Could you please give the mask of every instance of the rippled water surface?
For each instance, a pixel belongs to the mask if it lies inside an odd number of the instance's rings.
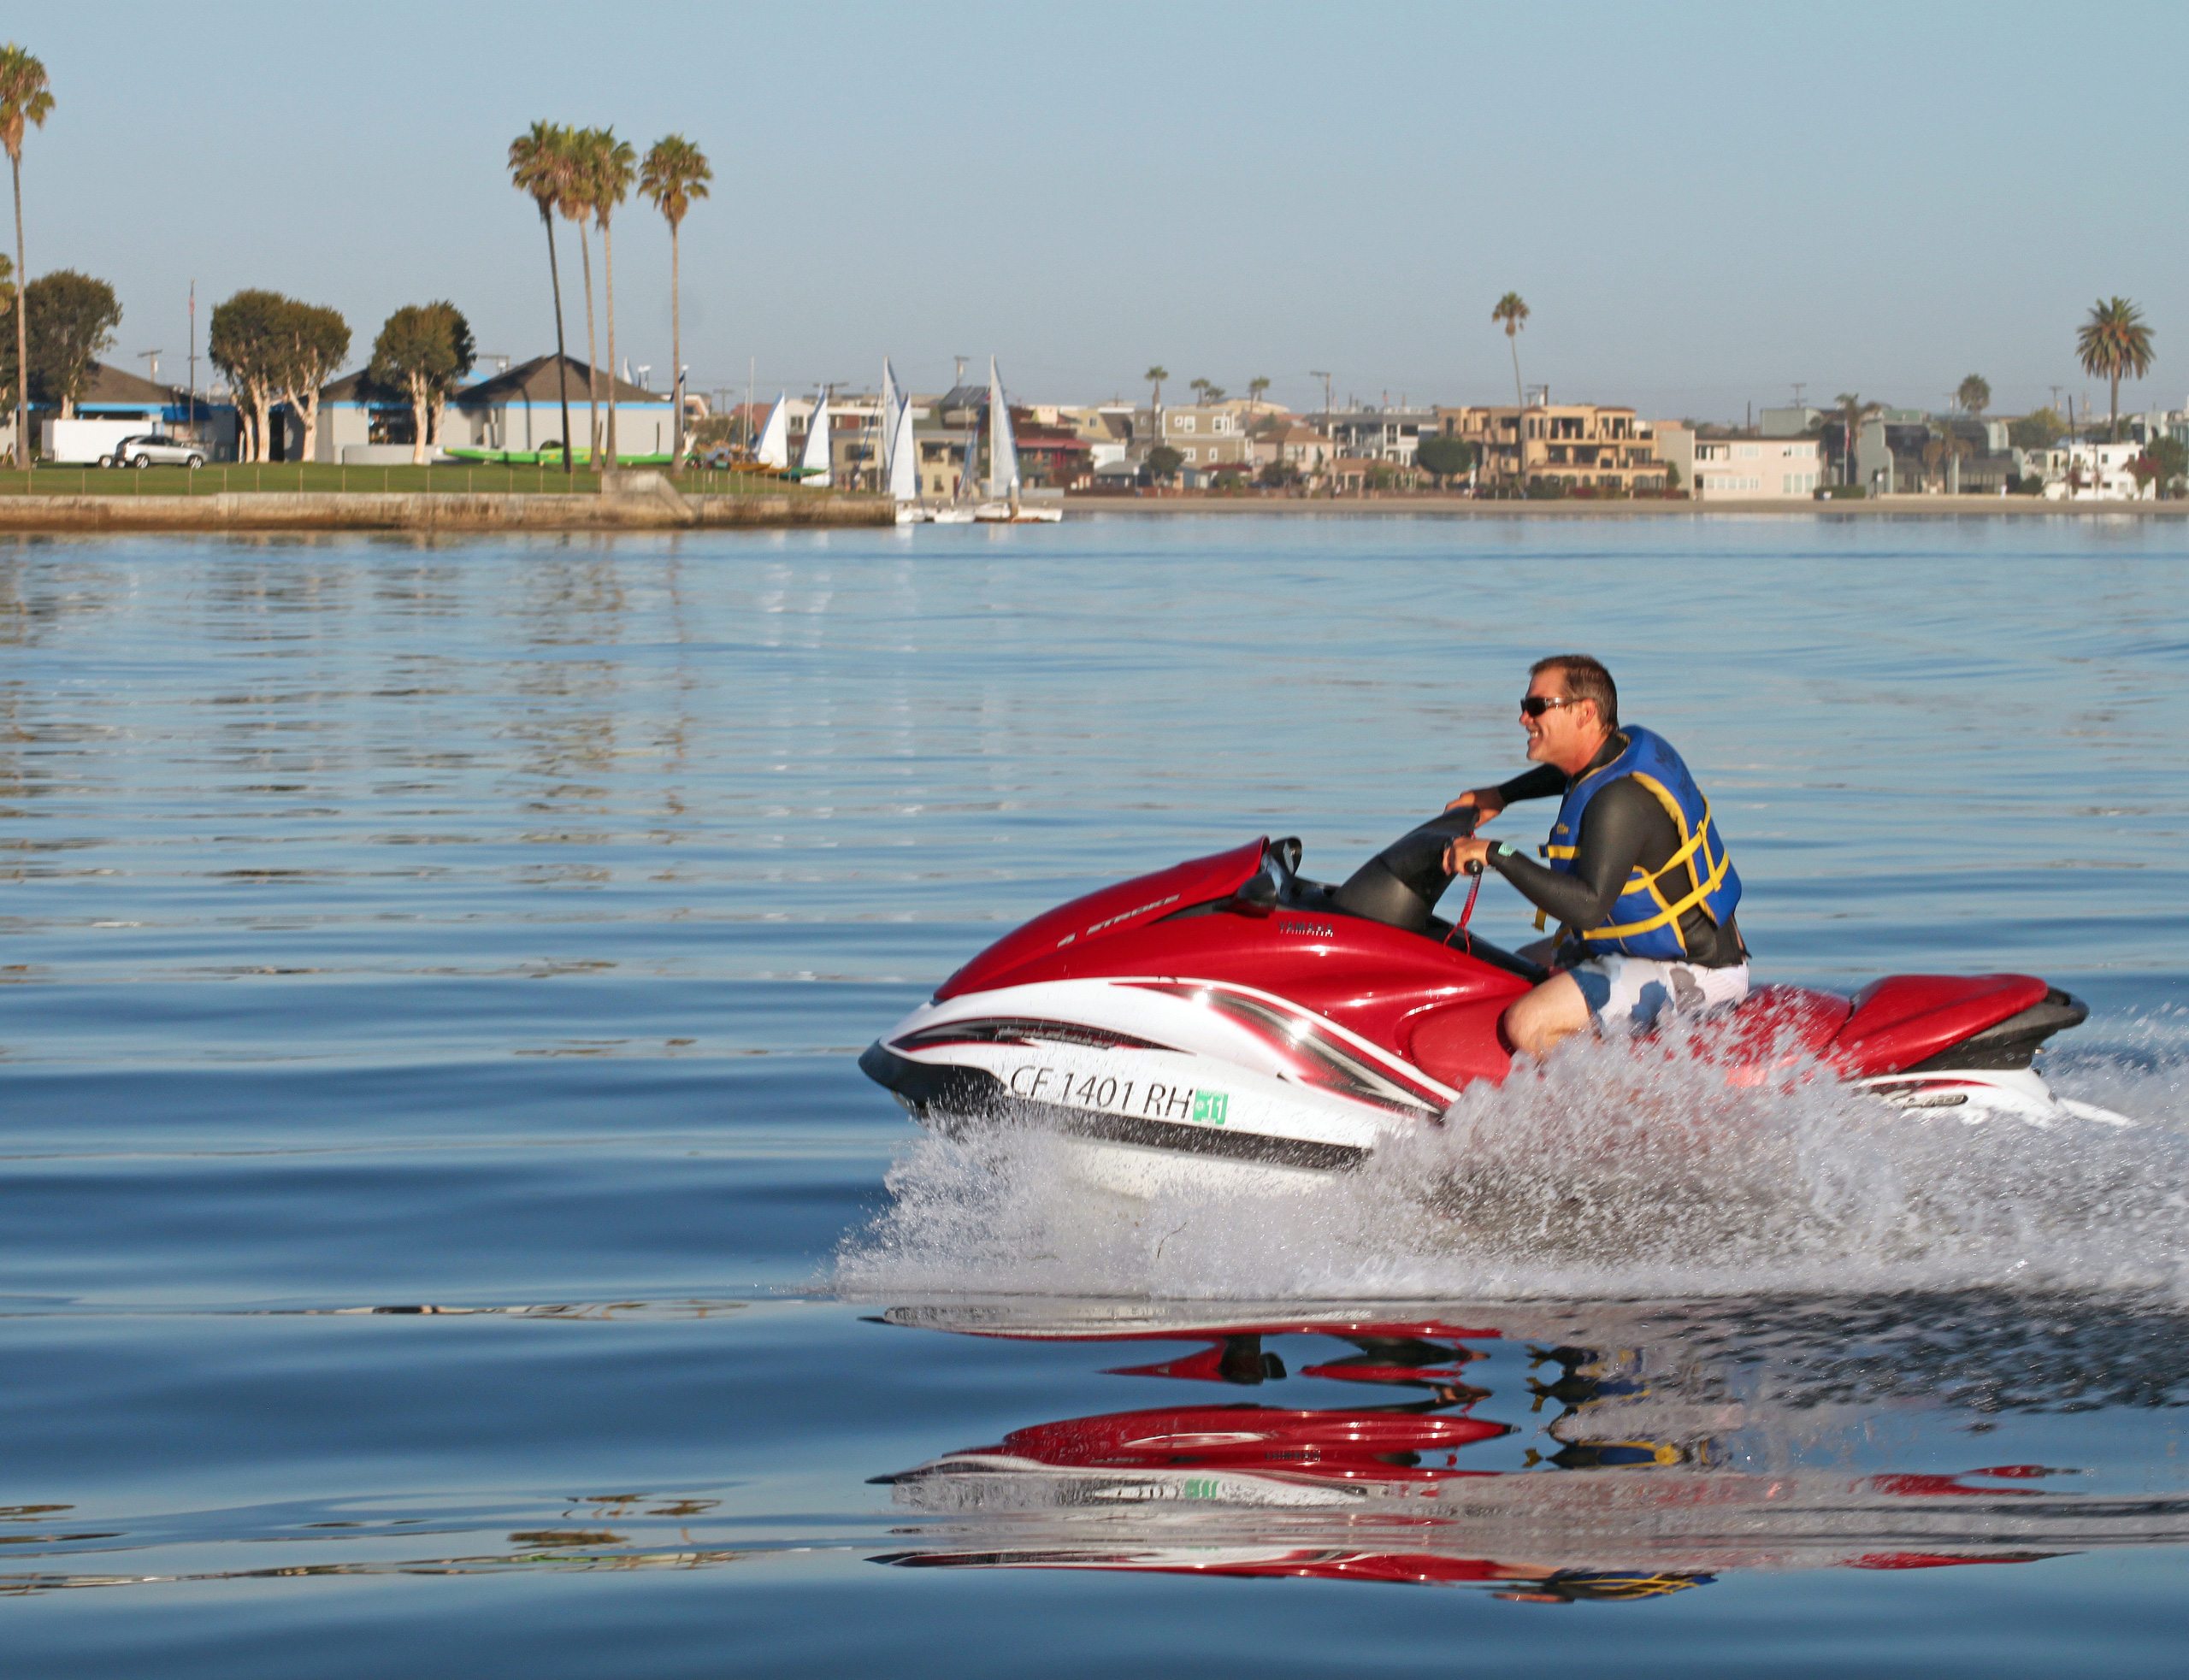
[[[552,541],[14,541],[0,568],[0,1648],[22,1675],[1446,1673],[1492,1661],[1659,1674],[2154,1674],[2180,1666],[2189,1520],[2179,1427],[2189,1394],[2188,545],[2178,527],[2099,522],[1173,521],[845,535]],[[2034,971],[2093,1005],[2049,1076],[2145,1126],[2018,1134],[1879,1114],[1816,1090],[1742,1096],[1587,1046],[1324,1198],[1088,1205],[1028,1141],[979,1157],[925,1143],[853,1058],[974,950],[1031,913],[1093,886],[1272,832],[1302,834],[1311,871],[1336,876],[1448,796],[1519,765],[1513,703],[1533,657],[1579,646],[1614,666],[1627,714],[1678,741],[1711,794],[1748,886],[1741,918],[1765,976],[1850,988],[1888,970]],[[1705,1130],[1745,1139],[1702,1194],[1687,1164],[1626,1173],[1589,1218],[1558,1217],[1611,1123],[1645,1112],[1661,1157]],[[1478,1217],[1438,1222],[1419,1192],[1462,1167]],[[1517,942],[1518,900],[1493,885],[1480,924]]]

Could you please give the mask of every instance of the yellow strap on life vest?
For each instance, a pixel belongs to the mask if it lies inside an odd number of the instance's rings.
[[[1721,844],[1714,860],[1707,840],[1714,828],[1708,802],[1705,798],[1702,822],[1690,834],[1676,800],[1655,780],[1637,774],[1633,778],[1649,788],[1672,814],[1685,838],[1682,846],[1659,870],[1645,875],[1637,868],[1621,896],[1642,887],[1661,907],[1657,913],[1642,921],[1586,930],[1583,937],[1591,940],[1615,940],[1672,925],[1678,937],[1678,918],[1702,902],[1721,885],[1729,867],[1729,855]],[[1708,873],[1690,868],[1690,880],[1696,882],[1692,891],[1676,901],[1667,901],[1655,883],[1676,866],[1687,865],[1697,849],[1701,849]]]

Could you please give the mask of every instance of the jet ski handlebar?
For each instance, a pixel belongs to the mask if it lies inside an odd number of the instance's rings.
[[[1360,867],[1336,892],[1335,902],[1346,912],[1417,933],[1429,929],[1436,903],[1453,878],[1443,863],[1450,841],[1472,835],[1481,813],[1472,806],[1444,811],[1416,827]]]

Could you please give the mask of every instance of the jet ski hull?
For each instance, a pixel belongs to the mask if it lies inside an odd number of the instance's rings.
[[[952,1135],[995,1124],[1034,1125],[1064,1140],[1080,1178],[1119,1194],[1144,1198],[1177,1182],[1295,1188],[1357,1167],[1392,1133],[1437,1123],[1466,1086],[1502,1081],[1513,1065],[1498,1019],[1543,971],[1432,917],[1378,881],[1366,915],[1345,910],[1345,893],[1291,876],[1297,843],[1260,841],[1111,887],[1039,917],[982,952],[864,1054],[860,1066],[932,1129]],[[2058,1099],[2031,1064],[2045,1038],[2084,1019],[2084,1005],[2030,976],[1893,976],[1851,997],[1772,986],[1700,1029],[1695,1048],[1736,1084],[1762,1082],[1799,1064],[1905,1109],[2043,1125],[2121,1117]]]

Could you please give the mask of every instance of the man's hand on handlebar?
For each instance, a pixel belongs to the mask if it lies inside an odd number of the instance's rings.
[[[1484,866],[1493,842],[1471,836],[1452,840],[1445,850],[1443,866],[1449,874],[1456,875],[1463,872],[1478,873]]]
[[[1448,811],[1465,808],[1475,809],[1480,812],[1479,822],[1486,822],[1500,814],[1504,808],[1504,802],[1498,789],[1493,787],[1466,791],[1449,803],[1445,808]]]

